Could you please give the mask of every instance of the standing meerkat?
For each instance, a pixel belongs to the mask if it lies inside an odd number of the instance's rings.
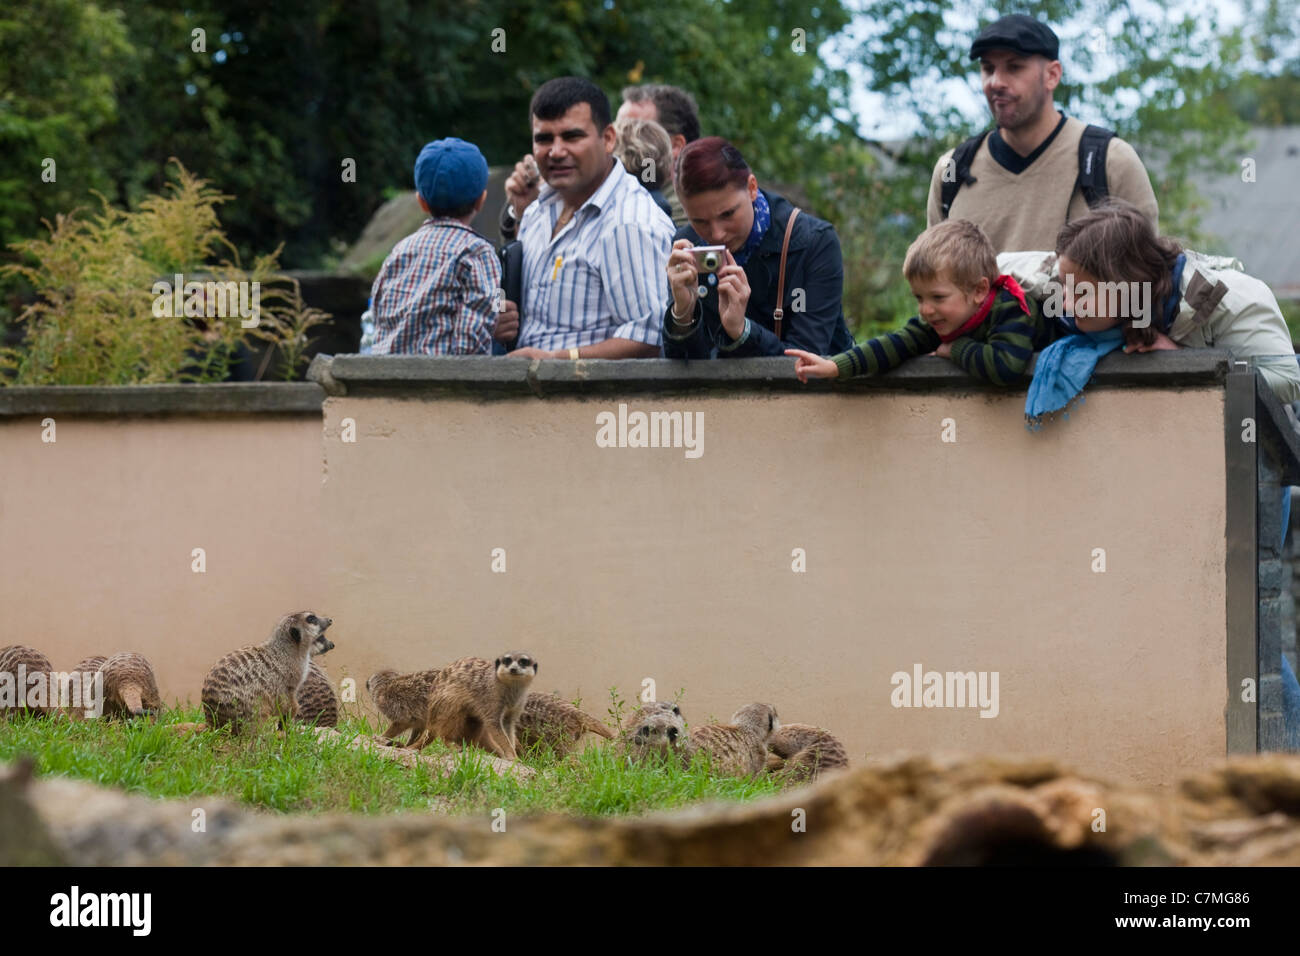
[[[53,712],[58,706],[58,686],[52,686],[51,679],[53,668],[48,658],[38,650],[22,645],[13,645],[0,649],[0,717],[20,711],[32,714],[43,715]]]
[[[122,652],[113,655],[105,660],[98,670],[102,675],[103,717],[132,717],[156,713],[162,709],[162,702],[152,667],[143,655],[133,652]]]
[[[779,774],[791,780],[814,780],[824,771],[849,767],[849,763],[845,749],[840,741],[827,731],[812,725],[794,723],[781,725],[768,740],[767,769],[769,773]]]
[[[208,673],[202,687],[202,703],[210,728],[230,724],[233,732],[239,732],[246,722],[276,715],[286,726],[297,710],[296,694],[308,671],[312,652],[322,653],[335,646],[323,635],[333,621],[306,610],[283,616],[266,643],[243,647],[221,658]]]
[[[403,675],[389,668],[373,674],[366,682],[367,690],[380,712],[391,724],[382,735],[393,746],[400,735],[409,731],[408,745],[423,734],[428,714],[428,696],[441,670],[433,669]]]
[[[558,756],[565,756],[585,733],[589,731],[607,739],[613,738],[615,733],[598,720],[556,695],[529,693],[516,728],[518,750],[523,750],[544,743]]]
[[[517,760],[516,729],[527,698],[530,684],[538,672],[537,660],[526,652],[509,651],[492,662],[477,658],[460,659],[443,668],[430,692],[424,730],[409,745],[420,750],[436,737],[450,743],[473,743],[505,759]]]
[[[339,701],[328,676],[319,665],[312,661],[307,674],[296,694],[297,710],[295,717],[298,721],[320,727],[336,727],[339,719]]]
[[[775,708],[768,704],[750,703],[733,714],[730,723],[725,725],[708,725],[694,729],[682,752],[684,765],[689,766],[696,753],[703,752],[709,755],[712,772],[720,775],[746,777],[754,775],[764,770],[767,758],[767,742],[773,732],[780,727]]]
[[[337,727],[340,711],[340,703],[328,675],[315,659],[327,652],[329,648],[317,651],[314,646],[307,673],[296,694],[297,708],[296,720],[320,727]]]

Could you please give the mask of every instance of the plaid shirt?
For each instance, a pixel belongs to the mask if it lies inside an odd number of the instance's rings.
[[[558,193],[544,184],[537,200],[527,207],[520,222],[519,237],[524,246],[520,346],[553,350],[595,344],[614,337],[659,346],[661,339],[661,318],[667,302],[666,266],[674,231],[670,218],[660,209],[638,179],[616,162],[596,192],[576,211],[572,219],[553,240],[551,234],[564,202]]]
[[[495,300],[501,281],[500,260],[489,242],[471,228],[451,218],[429,219],[414,233],[399,242],[386,259],[372,287],[372,316],[375,328],[374,354],[489,354],[496,319]]]

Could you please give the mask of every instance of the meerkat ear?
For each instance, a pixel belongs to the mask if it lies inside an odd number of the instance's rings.
[[[502,659],[499,656],[494,662],[494,668],[500,668]]]
[[[296,625],[292,625],[289,629],[289,633],[295,644],[301,643],[301,633],[299,629]]]
[[[535,676],[539,671],[539,665],[535,659],[532,663]]]

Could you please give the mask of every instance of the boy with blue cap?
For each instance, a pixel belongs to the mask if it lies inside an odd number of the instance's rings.
[[[372,311],[375,328],[374,354],[490,354],[501,280],[500,262],[491,244],[469,225],[486,200],[488,166],[478,147],[452,136],[426,144],[416,158],[414,174],[420,207],[430,216],[416,232],[397,243],[385,261],[372,287]]]

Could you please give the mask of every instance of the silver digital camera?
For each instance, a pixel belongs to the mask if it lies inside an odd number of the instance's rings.
[[[721,245],[694,246],[690,250],[695,257],[697,269],[700,273],[716,273],[721,268],[725,261],[726,245]]]

